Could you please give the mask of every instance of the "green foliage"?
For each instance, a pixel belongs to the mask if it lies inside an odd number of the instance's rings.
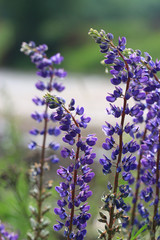
[[[147,224],[143,226],[142,226],[135,235],[133,234],[135,233],[131,234],[135,236],[132,236],[131,240],[135,240],[138,236],[140,236],[141,233],[146,230],[148,225]]]
[[[27,173],[27,165],[24,160],[26,152],[22,144],[22,137],[20,131],[18,128],[18,121],[13,114],[13,112],[9,110],[11,105],[10,100],[6,93],[0,92],[3,97],[4,105],[3,117],[5,118],[5,124],[3,130],[0,148],[1,159],[0,170],[0,193],[1,191],[0,200],[1,204],[0,205],[0,212],[1,220],[10,224],[14,226],[14,229],[20,231],[20,236],[24,237],[29,226],[29,214],[28,210],[29,198],[29,187]]]
[[[16,50],[20,48],[20,43],[25,40],[26,41],[33,40],[39,43],[45,43],[50,46],[50,54],[61,51],[67,61],[65,61],[64,66],[68,71],[77,72],[86,72],[97,71],[97,60],[101,57],[95,55],[97,51],[94,51],[95,45],[89,45],[90,41],[86,34],[91,26],[92,27],[99,29],[101,26],[114,34],[115,37],[125,35],[129,41],[129,45],[135,49],[138,48],[143,51],[147,49],[153,57],[158,55],[159,44],[158,40],[160,35],[159,30],[159,16],[160,4],[158,0],[151,1],[147,0],[145,2],[136,0],[135,1],[117,0],[108,1],[104,0],[99,1],[95,0],[68,1],[64,0],[60,1],[56,0],[54,1],[50,0],[46,1],[38,0],[26,0],[22,1],[18,0],[13,1],[7,0],[0,0],[0,12],[1,16],[0,23],[1,30],[0,41],[0,51],[1,49],[0,63],[4,65],[26,67],[23,62],[23,56]],[[32,65],[28,64],[28,68]]]

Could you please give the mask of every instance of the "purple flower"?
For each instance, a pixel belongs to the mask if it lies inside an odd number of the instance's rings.
[[[59,136],[61,132],[59,128],[60,127],[52,127],[54,128],[49,128],[48,131],[49,136],[50,135]]]
[[[55,224],[53,227],[54,231],[58,231],[62,229],[64,225],[63,223],[57,220],[58,224]]]
[[[117,78],[113,78],[111,79],[111,83],[114,85],[119,85],[121,82],[121,78],[119,77]]]
[[[32,210],[32,222],[36,221],[36,228],[31,224],[33,232],[33,236],[39,236],[39,238],[46,238],[46,233],[45,229],[48,224],[44,217],[45,211],[43,214],[43,204],[39,204],[40,202],[42,203],[42,193],[51,188],[52,184],[52,180],[45,184],[41,181],[44,177],[45,172],[49,169],[49,162],[54,164],[60,161],[56,154],[46,157],[48,149],[47,147],[48,139],[48,135],[56,137],[60,135],[61,131],[56,125],[58,121],[62,118],[63,112],[60,108],[57,112],[49,109],[55,109],[65,103],[61,97],[52,98],[52,101],[48,102],[47,99],[42,98],[37,96],[32,99],[35,104],[43,109],[40,113],[36,111],[30,116],[39,123],[41,123],[42,129],[33,128],[30,132],[34,137],[38,135],[41,140],[40,148],[41,150],[39,162],[34,164],[31,168],[30,175],[33,186],[37,191],[32,194],[37,204],[36,211],[40,213],[38,220]],[[38,70],[36,74],[44,79],[41,81],[39,80],[35,85],[37,89],[41,91],[45,91],[46,90],[49,94],[53,91],[62,92],[65,88],[61,82],[60,78],[64,77],[68,74],[62,69],[55,69],[55,64],[60,64],[64,58],[59,54],[61,53],[56,54],[50,58],[48,58],[46,52],[48,49],[47,45],[43,44],[38,46],[33,42],[23,43],[22,46],[21,51],[30,57],[32,64],[33,62]],[[50,142],[48,147],[54,151],[56,151],[60,148],[60,144],[55,142],[54,141]],[[54,226],[54,230],[57,231],[61,229],[64,225],[64,224],[58,221],[58,224]],[[33,141],[27,146],[32,150],[37,147],[37,143]],[[64,210],[59,215],[61,219],[65,219],[67,216]],[[63,189],[61,185],[59,190],[60,195],[64,195],[67,193]],[[69,174],[67,178],[71,177]],[[43,202],[46,198],[44,196]],[[43,168],[45,171],[41,171]],[[33,192],[31,189],[31,193]]]
[[[81,115],[84,113],[84,108],[83,107],[79,108],[79,105],[76,109],[76,114]]]
[[[63,55],[62,57],[60,53],[57,53],[57,54],[51,57],[50,60],[55,64],[61,64],[61,63],[64,59]]]
[[[114,52],[111,51],[104,57],[108,58],[104,60],[105,64],[113,64],[115,59],[115,57],[116,57]]]
[[[42,91],[46,89],[46,88],[45,84],[41,81],[38,81],[35,85],[37,89]]]
[[[66,158],[70,156],[71,158],[71,154],[72,155],[70,150],[67,148],[63,148],[61,151],[61,156],[64,158]],[[75,153],[74,155],[73,153],[73,159],[74,157]]]
[[[66,87],[61,84],[63,83],[58,83],[56,81],[53,85],[53,88],[57,90],[55,91],[62,92],[65,88]]]
[[[41,106],[45,104],[45,103],[44,99],[41,99],[38,97],[34,98],[32,100],[36,105]]]
[[[108,136],[112,136],[114,134],[115,130],[114,128],[110,123],[106,122],[106,125],[103,125],[102,128],[103,132]]]
[[[60,148],[60,144],[59,143],[51,142],[49,145],[49,146],[52,150],[56,151]]]
[[[82,141],[81,132],[80,127],[86,128],[88,123],[90,122],[90,117],[85,117],[84,112],[84,108],[74,107],[75,103],[74,99],[72,99],[69,105],[69,109],[66,109],[65,104],[59,106],[55,106],[56,113],[55,115],[60,124],[60,128],[64,133],[63,141],[71,146],[75,146],[76,150],[73,149],[71,150],[65,147],[61,151],[61,156],[64,158],[71,158],[71,164],[67,167],[61,167],[57,170],[57,174],[64,180],[59,184],[61,185],[55,187],[61,198],[57,203],[59,207],[54,209],[55,214],[59,216],[64,222],[66,229],[64,233],[66,237],[71,237],[77,239],[83,239],[86,233],[85,227],[87,226],[86,222],[90,219],[91,215],[88,213],[89,207],[84,207],[87,200],[92,194],[92,191],[90,191],[88,183],[92,180],[95,175],[92,171],[89,166],[93,163],[96,154],[92,153],[92,148],[96,143],[97,139],[95,135],[91,134],[87,136],[85,141]],[[53,96],[48,95],[47,98],[48,105],[53,102]],[[62,225],[58,224],[54,226],[55,231],[61,230]],[[53,143],[49,146],[55,150],[57,145]],[[72,225],[76,225],[78,227],[76,229],[72,229]],[[74,111],[73,115],[70,111]]]
[[[39,134],[39,130],[37,129],[32,129],[34,130],[30,130],[29,133],[36,136]]]
[[[148,210],[144,207],[142,203],[139,203],[138,206],[138,210],[140,214],[143,218],[146,218],[150,215],[149,214]]]
[[[18,234],[17,234],[13,232],[9,232],[5,229],[5,225],[0,222],[0,236],[2,240],[18,240],[19,238]]]
[[[43,116],[37,112],[36,112],[32,114],[31,113],[31,117],[38,122],[42,122],[43,118]]]
[[[52,162],[50,163],[54,163],[54,164],[59,162],[59,158],[55,155],[53,155],[49,157],[49,160]]]
[[[147,187],[149,188],[146,188],[146,190],[142,190],[140,194],[141,198],[142,199],[146,202],[149,202],[153,197],[153,189],[151,187]]]
[[[94,146],[96,144],[97,138],[96,139],[95,135],[91,134],[89,135],[88,135],[86,139],[86,143],[90,146]]]
[[[65,69],[54,69],[53,74],[58,77],[61,78],[63,78],[67,76],[67,72],[65,71],[63,70]]]
[[[28,147],[31,151],[32,150],[36,149],[37,145],[37,143],[33,141],[28,145]]]
[[[102,146],[105,150],[109,150],[113,148],[114,144],[114,140],[111,136],[111,138],[106,138],[105,143],[102,144]]]
[[[126,37],[119,38],[118,46],[114,45],[112,36],[108,37],[104,30],[98,31],[90,28],[89,33],[99,45],[102,53],[107,53],[105,57],[104,63],[109,65],[111,77],[111,83],[114,85],[125,84],[125,91],[120,91],[120,95],[116,89],[105,98],[112,104],[121,97],[122,107],[110,104],[110,109],[107,108],[107,114],[112,114],[115,118],[119,118],[120,122],[115,125],[107,123],[103,130],[107,136],[106,140],[103,144],[104,150],[111,150],[111,158],[100,158],[100,163],[103,167],[102,171],[105,174],[110,173],[112,168],[116,170],[112,174],[114,184],[112,188],[108,188],[110,192],[103,197],[104,206],[102,209],[108,212],[109,218],[106,219],[102,213],[100,222],[105,222],[105,231],[101,232],[99,238],[111,239],[121,227],[116,221],[116,215],[120,213],[116,210],[120,208],[124,210],[125,215],[118,216],[117,219],[121,218],[122,227],[130,227],[131,233],[128,239],[132,236],[133,224],[136,231],[146,224],[148,229],[150,229],[151,236],[155,238],[157,228],[159,224],[158,202],[159,188],[159,172],[160,166],[159,162],[160,128],[160,80],[157,74],[160,70],[160,60],[154,62],[147,52],[144,58],[140,50],[134,50],[129,48],[125,48],[126,42]],[[133,199],[133,206],[130,213],[131,219],[130,221],[127,215],[128,207],[122,199],[130,194]],[[129,193],[128,186],[134,183],[136,175],[135,190]],[[128,184],[118,187],[121,176]],[[116,138],[113,146],[109,136]],[[130,122],[126,125],[126,114],[130,118]],[[138,207],[139,216],[136,220],[137,211],[136,207]],[[145,200],[145,206],[142,204]],[[131,173],[136,170],[138,172]],[[153,198],[155,200],[150,203]],[[126,134],[129,134],[128,139]],[[111,228],[108,230],[108,225]],[[155,187],[155,193],[153,190]],[[151,215],[153,211],[153,217]]]

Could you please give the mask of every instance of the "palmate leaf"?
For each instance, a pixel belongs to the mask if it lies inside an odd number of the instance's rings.
[[[141,227],[138,231],[131,239],[131,240],[135,240],[144,230],[146,230],[148,225],[146,223],[145,225]]]

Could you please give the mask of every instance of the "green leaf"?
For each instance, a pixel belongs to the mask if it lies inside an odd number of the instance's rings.
[[[98,233],[102,234],[104,232],[100,229],[98,229]]]
[[[46,214],[51,208],[50,206],[45,206],[42,210],[42,215]]]
[[[133,240],[134,240],[146,229],[148,225],[146,224],[141,228],[140,228],[136,234],[130,239]]]
[[[40,234],[40,235],[42,239],[46,239],[49,235],[49,231],[47,230],[42,230]]]
[[[34,240],[34,235],[31,233],[27,233],[27,239],[30,240]]]
[[[106,215],[102,212],[99,212],[99,213],[101,217],[101,218],[106,220],[107,219]]]
[[[38,224],[36,220],[34,218],[30,218],[30,221],[32,229],[35,230],[36,229]]]
[[[48,219],[44,219],[41,224],[42,229],[46,228],[50,223],[50,220]]]
[[[38,214],[38,213],[37,209],[34,207],[30,205],[29,208],[32,213],[36,218]]]
[[[106,220],[104,219],[98,219],[98,221],[102,223],[106,223]]]

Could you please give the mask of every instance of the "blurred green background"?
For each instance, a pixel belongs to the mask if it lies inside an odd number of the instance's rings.
[[[115,36],[115,40],[119,36],[126,36],[128,41],[128,47],[137,48],[143,51],[148,51],[154,58],[158,58],[160,55],[159,41],[160,35],[160,0],[146,0],[142,1],[136,0],[133,1],[129,0],[44,0],[0,0],[0,65],[4,67],[13,67],[26,69],[30,67],[29,61],[22,61],[25,57],[19,52],[20,46],[22,41],[34,40],[37,44],[44,43],[48,44],[51,55],[52,54],[60,51],[66,60],[64,66],[69,72],[97,72],[100,68],[98,62],[102,57],[96,49],[96,46],[87,34],[90,27],[96,28],[100,30],[102,28],[107,31],[112,32]]]
[[[47,0],[0,0],[0,69],[22,71],[26,72],[35,69],[27,57],[19,51],[22,42],[33,40],[38,44],[45,43],[49,46],[49,55],[59,52],[66,58],[62,66],[70,73],[93,74],[104,74],[104,68],[99,64],[103,57],[99,51],[98,47],[88,35],[88,31],[90,27],[105,30],[114,34],[116,43],[119,35],[127,37],[127,46],[136,49],[140,49],[142,52],[147,51],[152,55],[153,59],[160,58],[160,0],[133,0]],[[5,128],[3,128],[3,121],[0,121],[3,129],[3,133],[0,132],[0,156],[1,160],[0,165],[0,218],[14,226],[13,229],[19,229],[21,234],[20,239],[24,239],[29,228],[29,222],[28,217],[30,213],[28,210],[29,196],[27,168],[29,162],[35,159],[35,156],[27,153],[23,132],[18,127],[18,120],[10,110],[11,102],[8,103],[9,96],[6,97],[4,109],[7,103],[9,111],[3,113],[5,120]],[[95,162],[94,169],[98,171],[91,187],[96,194],[90,201],[91,205],[91,210],[93,217],[89,224],[90,233],[86,240],[97,239],[96,229],[97,225],[97,214],[99,206],[101,206],[100,197],[105,191],[107,183],[106,177],[102,175],[99,165]],[[50,231],[51,229],[51,239],[60,240],[60,235],[55,236],[51,227],[56,220],[52,211],[49,216],[51,220]],[[51,199],[51,204],[53,208],[57,199],[57,195],[53,189],[53,195]],[[54,186],[58,184],[59,179],[55,179]]]

